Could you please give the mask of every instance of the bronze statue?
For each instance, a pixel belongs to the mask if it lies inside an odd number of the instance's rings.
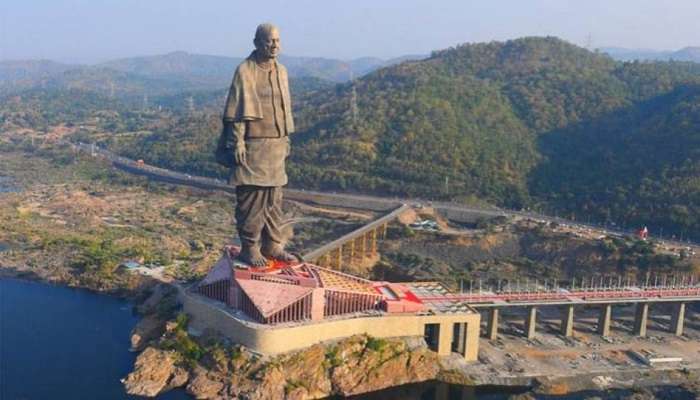
[[[290,150],[289,134],[295,131],[291,108],[287,69],[276,60],[281,48],[279,30],[271,24],[262,24],[257,27],[254,40],[255,50],[236,69],[226,102],[223,119],[224,127],[217,149],[217,161],[232,168],[230,183],[236,186],[237,203],[235,213],[237,228],[242,247],[239,259],[252,266],[264,266],[270,258],[289,262],[297,260],[295,256],[285,251],[281,232],[282,218],[282,186],[287,184],[285,162]]]

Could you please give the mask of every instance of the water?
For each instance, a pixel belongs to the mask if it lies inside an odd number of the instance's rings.
[[[0,176],[0,193],[7,192],[15,192],[19,191],[19,189],[15,184],[12,178],[4,176]]]
[[[432,381],[421,383],[405,385],[362,395],[349,397],[353,400],[478,400],[496,400],[507,399],[513,394],[517,394],[527,392],[528,388],[488,387],[475,387],[455,385]]]
[[[0,279],[0,400],[62,399],[120,399],[135,398],[126,395],[119,379],[130,373],[136,354],[128,352],[130,331],[137,321],[130,304],[123,300],[86,291],[9,279]],[[164,394],[160,399],[190,399],[182,390]]]

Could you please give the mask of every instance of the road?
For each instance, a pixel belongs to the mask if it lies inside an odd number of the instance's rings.
[[[423,199],[390,197],[362,194],[327,192],[285,188],[285,197],[292,200],[315,202],[322,205],[386,212],[390,211],[404,204],[415,207],[429,206],[446,215],[450,219],[460,220],[454,216],[462,214],[470,214],[475,216],[492,217],[501,216],[525,218],[549,223],[555,222],[561,225],[583,230],[587,229],[594,230],[603,235],[635,235],[633,230],[616,229],[615,227],[598,225],[569,220],[555,216],[550,216],[532,212],[503,209],[494,207],[490,209],[467,206],[459,203],[432,201]],[[143,175],[173,184],[186,185],[209,190],[220,190],[235,194],[235,188],[222,180],[191,175],[156,167],[117,155],[95,145],[79,143],[62,142],[71,146],[76,150],[109,160],[116,167],[131,173]],[[668,245],[682,248],[691,247],[697,250],[700,244],[690,241],[682,241],[657,238],[663,240]]]

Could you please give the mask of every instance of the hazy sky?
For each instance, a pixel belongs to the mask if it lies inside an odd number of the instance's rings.
[[[246,0],[0,0],[0,60],[44,58],[67,62],[96,62],[119,57],[157,54],[178,50],[196,53],[242,56],[250,52],[253,32],[259,22],[272,21],[281,27],[283,53],[294,55],[319,56],[345,59],[363,56],[392,57],[407,54],[421,54],[460,43],[509,39],[529,35],[554,35],[584,46],[590,42],[593,47],[616,46],[633,48],[676,49],[691,45],[700,45],[700,0],[432,0]]]

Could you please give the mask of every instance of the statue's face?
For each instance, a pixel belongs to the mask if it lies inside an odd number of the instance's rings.
[[[263,35],[255,44],[257,50],[262,57],[267,58],[274,59],[279,55],[281,48],[279,31],[274,27],[267,35]]]

